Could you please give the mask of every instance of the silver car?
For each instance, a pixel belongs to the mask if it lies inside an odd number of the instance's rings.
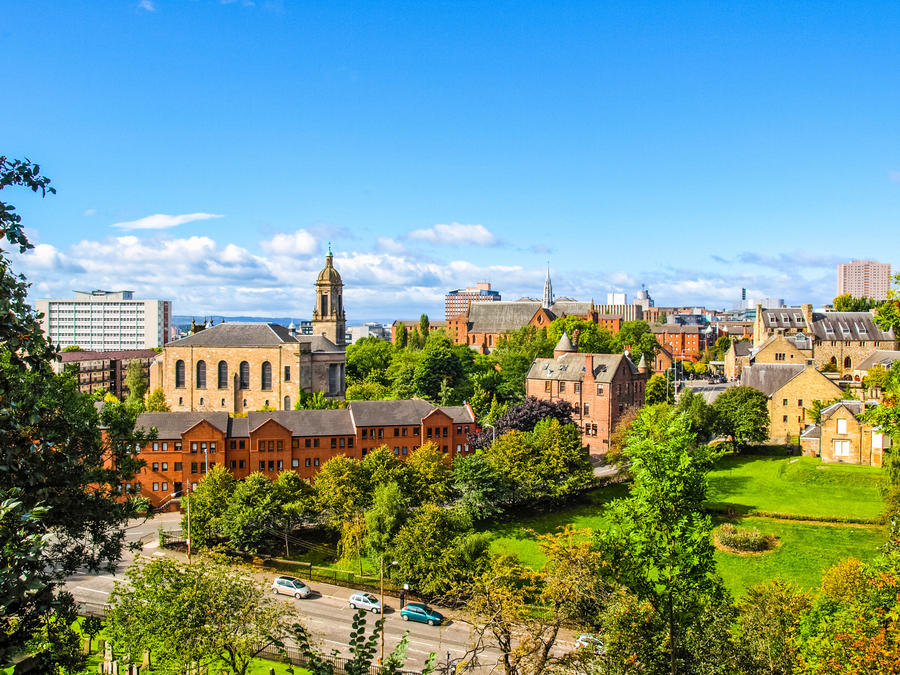
[[[273,581],[272,590],[274,594],[282,594],[291,595],[298,599],[309,597],[311,591],[309,587],[299,579],[288,576],[279,576]]]
[[[377,597],[369,593],[363,593],[362,592],[352,594],[349,600],[349,605],[353,610],[358,608],[376,613],[381,613],[382,609],[381,604]]]

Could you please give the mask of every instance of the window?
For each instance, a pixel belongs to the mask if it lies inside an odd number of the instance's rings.
[[[560,381],[559,384],[559,392],[562,393],[566,391],[566,382],[564,381]]]
[[[168,469],[168,463],[166,462],[162,462],[161,465],[161,470],[163,471],[167,471]]]
[[[235,449],[237,448],[237,441],[235,440],[231,440],[230,443],[230,449],[234,450]]]
[[[850,457],[850,440],[833,440],[833,457]]]
[[[199,405],[204,405],[204,399],[202,396],[199,400]]]
[[[400,452],[400,450],[399,446],[395,446],[394,449],[394,451],[395,455],[399,456]]]
[[[367,436],[368,430],[367,428],[363,428],[361,432],[361,436],[362,440],[367,440]]]
[[[427,438],[430,439],[433,437],[433,429],[431,428],[427,428],[426,433],[427,431]]]
[[[298,438],[292,438],[291,445],[292,449],[299,449],[300,444]]]
[[[598,430],[598,428],[596,424],[593,424],[592,427],[592,434],[593,436],[597,436]]]
[[[191,442],[190,449],[191,453],[196,453],[198,450],[198,443],[196,442]]]
[[[225,407],[225,401],[224,397],[221,401],[220,405],[221,407]]]
[[[353,448],[354,446],[354,438],[352,437],[348,437],[347,440],[347,447],[349,448]]]
[[[313,438],[313,447],[316,448],[320,447],[320,440],[319,438],[315,438],[314,440]]]
[[[551,392],[551,381],[548,380],[544,382],[544,388],[545,392]]]
[[[273,440],[269,440],[268,443],[268,450],[270,451],[274,451],[275,449],[275,441]]]
[[[175,368],[175,384],[176,388],[184,388],[185,384],[185,365],[183,360],[180,359],[176,361]]]
[[[257,451],[260,452],[265,451],[265,441],[262,440],[258,440],[257,447]]]
[[[456,448],[456,452],[459,453],[463,452],[462,451],[462,446],[461,444],[457,444]]]
[[[581,391],[581,383],[576,381],[573,385],[573,389],[574,393],[580,393]]]
[[[400,432],[399,427],[395,427],[393,431],[394,438],[400,435]]]
[[[883,449],[883,434],[878,432],[872,431],[872,449]]]
[[[155,452],[159,450],[159,443],[154,441],[152,450]]]
[[[217,384],[219,389],[228,389],[228,367],[226,362],[223,360],[218,362],[217,371]]]
[[[249,363],[245,361],[241,361],[239,368],[239,388],[243,390],[250,388],[250,370]]]
[[[342,436],[339,440],[339,445],[342,450],[345,446],[345,438],[343,437]]]
[[[597,394],[600,395],[604,395],[604,385],[602,384],[598,384],[597,387]]]
[[[304,441],[304,446],[307,448],[311,447],[311,440],[310,438],[306,438]]]
[[[168,482],[162,482],[162,483],[161,487],[163,492],[168,492]]]
[[[270,362],[266,361],[261,364],[261,388],[264,390],[272,390],[272,370]]]
[[[785,353],[776,353],[775,356],[775,360],[778,361],[784,361],[785,359]]]
[[[788,421],[788,417],[789,416],[785,415],[783,417],[783,422],[787,423],[786,422]]]
[[[446,438],[448,437],[448,427],[443,427],[443,437]]]
[[[230,468],[232,469],[236,469],[237,467],[237,461],[235,460],[231,460],[230,463]]]
[[[153,486],[152,488],[154,492],[158,492],[159,490],[159,483],[157,482],[155,482],[151,485]]]
[[[583,405],[583,415],[585,416],[589,416],[589,403],[585,402]]]
[[[408,434],[408,429],[407,427],[403,427],[401,430],[401,435],[403,436],[407,436]]]
[[[379,428],[378,431],[378,439],[383,439],[384,435],[384,430],[383,428]]]
[[[196,364],[196,387],[202,389],[206,389],[206,366],[205,361],[199,360]]]
[[[174,471],[175,471],[179,472],[183,470],[183,464],[180,462],[175,462],[173,466]]]
[[[788,404],[788,399],[786,398],[784,399],[783,400],[783,406],[787,406]]]
[[[798,406],[801,407],[803,406],[803,401],[802,399],[798,399]]]
[[[847,434],[847,420],[838,418],[837,423],[837,434]]]
[[[283,451],[284,447],[283,446],[283,440],[277,440],[276,443],[276,450],[281,451]]]
[[[401,450],[401,454],[403,455],[407,455],[408,453],[408,446],[403,446]]]
[[[210,452],[215,453],[216,451],[216,442],[210,442]]]
[[[284,470],[284,465],[283,460],[278,460],[277,463],[277,469],[279,472]]]
[[[285,365],[287,366],[284,366],[283,381],[288,383],[291,379],[291,369],[289,365]]]
[[[207,450],[207,443],[205,442],[201,442],[200,445],[200,451],[205,453]]]
[[[265,471],[265,461],[261,461],[263,460],[259,461],[259,471],[261,472]]]
[[[152,464],[152,469],[154,472],[158,472],[159,470],[159,464],[155,462],[153,463]]]
[[[331,448],[336,448],[337,446],[337,439],[335,438],[331,438]]]
[[[191,473],[194,474],[198,473],[198,465],[196,462],[192,462],[191,465]]]
[[[844,360],[844,368],[846,369],[850,369],[852,364],[851,357],[847,356]]]
[[[315,458],[314,461],[314,466],[317,467],[320,465],[320,461],[319,458]]]
[[[181,452],[182,448],[182,442],[180,441],[175,441],[174,444],[174,450],[177,452]]]
[[[283,409],[286,410],[290,410],[291,408],[291,401],[289,396],[285,396],[283,400]]]
[[[239,449],[245,449],[245,440],[241,439],[243,440],[239,440]]]
[[[420,434],[420,430],[418,427],[414,427],[413,430],[413,435],[415,436],[419,436]]]
[[[311,460],[310,458],[306,458],[305,461],[305,465],[306,467],[310,467],[311,465]]]
[[[162,450],[164,451],[168,451],[168,442],[163,442],[162,445]]]

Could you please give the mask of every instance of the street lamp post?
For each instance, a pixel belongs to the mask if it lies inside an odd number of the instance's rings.
[[[385,609],[384,600],[384,558],[382,554],[380,558],[380,599],[382,620],[384,620],[384,613]],[[379,666],[383,664],[384,648],[384,627],[382,624],[382,629],[380,633],[380,649]],[[390,566],[394,566],[398,565],[398,561],[392,561]]]
[[[190,522],[191,520],[191,500],[188,498],[187,507],[187,546],[188,562],[190,566],[192,563],[191,532]],[[188,487],[182,490],[170,494],[170,499],[162,504],[158,508],[165,505],[170,501],[174,500],[180,495],[189,496],[191,491],[190,487],[190,483],[188,483]]]
[[[488,427],[492,429],[492,442],[496,441],[496,429],[494,425],[490,424],[484,424],[485,427]]]

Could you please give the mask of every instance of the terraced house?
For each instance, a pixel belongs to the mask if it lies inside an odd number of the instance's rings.
[[[146,496],[155,507],[167,500],[172,493],[195,487],[211,466],[224,465],[238,479],[246,478],[252,472],[262,472],[274,478],[280,471],[291,470],[312,481],[322,465],[337,454],[362,460],[374,447],[387,446],[401,461],[425,443],[432,442],[441,450],[449,463],[458,455],[470,452],[467,436],[475,431],[475,418],[470,405],[435,407],[422,399],[395,401],[353,401],[345,409],[250,412],[244,417],[233,417],[224,412],[190,412],[144,413],[138,417],[136,427],[146,430],[156,429],[156,439],[141,449],[146,466],[125,491]]]

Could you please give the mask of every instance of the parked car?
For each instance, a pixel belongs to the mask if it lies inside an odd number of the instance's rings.
[[[374,595],[367,593],[355,593],[350,596],[349,605],[351,609],[357,609],[357,608],[377,613],[381,613],[382,609],[380,601]]]
[[[303,581],[294,577],[286,576],[279,576],[273,581],[272,590],[274,594],[281,594],[292,595],[297,599],[309,597],[311,590]]]
[[[401,619],[408,621],[415,621],[425,623],[432,626],[442,624],[444,620],[443,615],[424,604],[423,603],[408,603],[400,611]]]
[[[580,634],[575,643],[575,649],[588,649],[595,654],[601,654],[603,651],[603,642],[597,636],[587,633]]]

